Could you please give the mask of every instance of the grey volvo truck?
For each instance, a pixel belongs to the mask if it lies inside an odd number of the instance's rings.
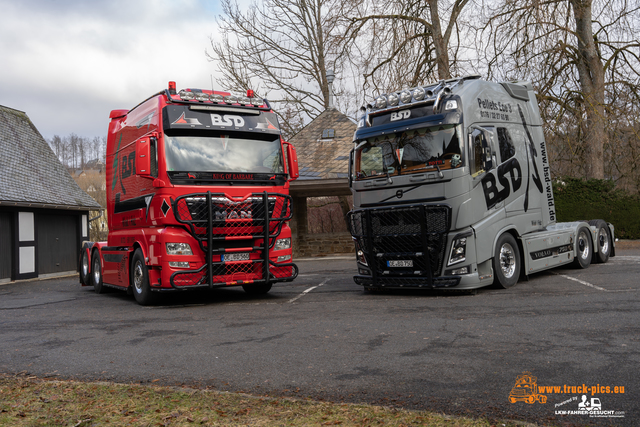
[[[591,262],[605,262],[615,254],[613,226],[602,220],[557,223],[548,156],[537,101],[531,84],[527,82],[490,82],[473,75],[377,96],[368,106],[362,108],[351,154],[349,180],[355,207],[349,214],[349,224],[356,248],[358,273],[353,280],[367,289],[392,288],[432,288],[473,289],[493,284],[505,288],[515,285],[521,277],[560,265],[572,263],[580,268],[587,268]]]

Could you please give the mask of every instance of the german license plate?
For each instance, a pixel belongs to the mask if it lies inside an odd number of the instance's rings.
[[[222,257],[222,261],[245,261],[250,259],[250,254],[248,253],[231,253],[227,254],[223,254]]]
[[[401,267],[399,268],[413,267],[413,261],[411,260],[390,260],[388,261],[387,262],[387,266],[390,267]]]

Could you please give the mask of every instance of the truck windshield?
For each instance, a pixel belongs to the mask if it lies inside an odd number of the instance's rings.
[[[282,152],[279,136],[265,135],[266,139],[251,139],[235,137],[227,135],[214,136],[173,136],[165,135],[164,141],[167,171],[210,172],[243,172],[266,173],[284,173]]]
[[[458,125],[447,125],[418,129],[386,135],[377,136],[360,141],[355,150],[355,164],[356,180],[379,176],[408,174],[440,169],[443,170],[457,168],[462,166],[462,127]]]

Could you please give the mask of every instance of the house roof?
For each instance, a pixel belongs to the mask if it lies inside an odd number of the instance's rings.
[[[86,193],[80,189],[67,170],[60,162],[49,146],[29,118],[26,113],[4,106],[0,106],[0,206],[29,206],[51,208],[88,210],[102,207]]]
[[[300,174],[298,181],[307,180],[322,180],[340,178],[348,179],[348,169],[349,153],[353,145],[352,139],[357,125],[345,115],[335,109],[327,109],[289,140],[296,148]]]

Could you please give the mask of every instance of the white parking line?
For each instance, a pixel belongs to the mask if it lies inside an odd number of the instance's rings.
[[[288,303],[292,303],[296,301],[296,300],[300,298],[314,289],[318,288],[318,287],[322,286],[327,283],[330,279],[328,278],[318,285],[307,289],[297,296],[288,301]]]
[[[594,285],[590,283],[570,276],[557,273],[553,272],[553,274],[557,275],[562,277],[579,283],[586,286],[605,292],[610,292],[610,291],[604,288]]]
[[[630,262],[628,261],[635,262],[640,262],[640,256],[615,256],[608,261],[613,262],[619,261],[624,262]]]

